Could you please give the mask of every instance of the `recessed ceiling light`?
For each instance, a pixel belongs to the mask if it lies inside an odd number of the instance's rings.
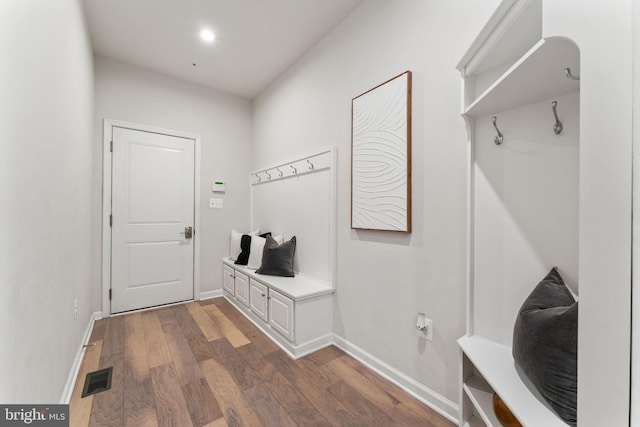
[[[200,37],[205,41],[207,42],[211,42],[215,39],[215,35],[211,30],[207,29],[203,29],[200,33]]]

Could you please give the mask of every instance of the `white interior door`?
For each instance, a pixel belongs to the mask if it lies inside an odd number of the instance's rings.
[[[117,127],[113,127],[112,188],[111,313],[115,313],[192,299],[194,294],[193,280],[194,250],[193,240],[186,231],[194,225],[194,140],[185,138]]]

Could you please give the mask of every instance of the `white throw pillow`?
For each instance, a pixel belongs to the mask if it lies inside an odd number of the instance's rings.
[[[239,232],[234,229],[231,232],[229,250],[229,256],[231,260],[235,261],[238,257],[241,252],[241,237],[245,234],[256,235],[259,233],[259,229],[254,230],[249,233],[245,233]]]
[[[266,238],[258,236],[252,236],[250,254],[248,263],[246,268],[255,270],[261,267],[262,260],[262,256]]]
[[[261,237],[256,235],[252,235],[250,254],[248,263],[246,268],[255,270],[259,269],[262,263],[262,257],[264,246],[266,242],[266,238]],[[280,235],[273,237],[276,242],[280,245],[284,243],[284,235]]]

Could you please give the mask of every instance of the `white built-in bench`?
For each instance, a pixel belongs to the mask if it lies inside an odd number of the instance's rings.
[[[294,277],[285,277],[262,275],[244,266],[236,265],[228,258],[223,258],[223,285],[224,297],[265,333],[296,359],[331,344],[332,334],[332,296],[335,290],[330,284],[299,273]]]

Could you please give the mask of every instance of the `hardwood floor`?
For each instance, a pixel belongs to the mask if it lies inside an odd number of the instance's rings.
[[[399,426],[448,427],[454,425],[334,346],[294,361],[223,298],[217,298],[99,320],[95,324],[90,341],[93,345],[87,348],[70,403],[70,426],[128,426],[227,427],[252,426],[278,427],[301,426]],[[111,389],[85,398],[80,397],[87,372],[111,366],[113,370]]]

